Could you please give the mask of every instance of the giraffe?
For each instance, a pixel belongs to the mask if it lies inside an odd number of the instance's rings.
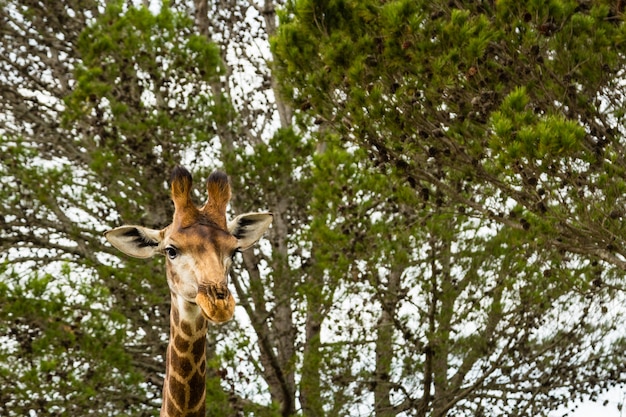
[[[115,247],[128,255],[139,258],[148,258],[154,255],[164,255],[166,259],[166,276],[171,295],[170,332],[166,358],[166,371],[163,389],[163,400],[160,413],[160,417],[205,416],[206,336],[209,323],[217,324],[226,322],[233,317],[235,301],[227,286],[228,271],[235,253],[249,248],[257,242],[272,223],[272,213],[248,213],[240,215],[227,223],[226,216],[226,207],[232,196],[228,176],[220,171],[214,171],[207,180],[208,199],[202,207],[197,208],[191,199],[192,175],[184,168],[178,165],[171,174],[171,195],[175,210],[172,223],[161,230],[157,230],[135,225],[126,225],[107,231],[104,236]]]

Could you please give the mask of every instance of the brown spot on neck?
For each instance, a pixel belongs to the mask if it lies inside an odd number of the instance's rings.
[[[163,390],[163,403],[161,411],[161,417],[186,416],[204,416],[205,411],[206,351],[206,341],[207,321],[202,315],[198,306],[177,299],[176,295],[172,294],[172,298],[170,338],[167,351],[166,372]]]

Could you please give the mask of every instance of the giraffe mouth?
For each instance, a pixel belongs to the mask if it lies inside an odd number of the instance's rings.
[[[200,286],[196,298],[196,302],[201,308],[203,315],[210,321],[214,323],[222,323],[232,319],[234,312],[235,302],[231,293],[224,284],[213,284],[206,286]]]

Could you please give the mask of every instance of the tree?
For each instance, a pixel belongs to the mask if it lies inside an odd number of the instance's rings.
[[[35,2],[2,2],[3,89],[1,138],[2,160],[2,309],[2,377],[4,415],[23,415],[32,410],[40,414],[87,415],[116,414],[153,415],[159,406],[169,298],[161,263],[148,265],[124,259],[129,268],[122,269],[112,250],[103,245],[101,232],[118,222],[135,221],[151,226],[168,224],[172,211],[165,183],[171,169],[188,149],[208,142],[211,134],[211,115],[219,109],[212,100],[208,81],[219,73],[219,56],[214,46],[196,34],[192,19],[165,6],[156,16],[146,9],[128,8],[114,1],[101,8],[97,3],[67,3],[51,8]]]
[[[558,0],[540,5],[524,5],[511,2],[447,5],[437,3],[389,2],[379,7],[376,2],[296,3],[291,22],[282,26],[276,53],[281,57],[283,82],[298,105],[368,148],[377,162],[396,166],[418,191],[426,187],[480,215],[517,228],[554,228],[550,245],[572,252],[596,256],[623,269],[619,204],[623,182],[620,140],[624,114],[621,105],[624,91],[618,78],[625,61],[620,49],[624,28],[618,11],[605,4],[590,5]],[[502,206],[510,201],[523,210],[524,217],[514,218],[506,211],[488,206],[493,199]],[[473,183],[490,186],[479,193]]]
[[[556,30],[538,36],[537,18],[552,22],[558,14],[566,25],[588,15],[599,20],[598,9],[536,6],[528,15],[516,4],[480,5],[461,10],[452,4],[397,2],[295,2],[280,27],[276,23],[276,1],[171,2],[152,12],[128,2],[69,2],[53,7],[32,1],[0,1],[3,99],[0,103],[1,197],[0,342],[1,414],[76,415],[156,415],[159,406],[169,297],[161,262],[147,263],[119,257],[103,242],[102,230],[131,221],[155,228],[168,224],[171,215],[166,180],[171,167],[182,161],[199,177],[220,166],[232,176],[232,212],[270,209],[275,225],[256,251],[245,253],[235,264],[231,278],[240,305],[234,321],[209,331],[207,412],[211,415],[306,416],[364,414],[543,414],[552,407],[623,381],[623,340],[613,329],[619,318],[619,255],[598,249],[598,237],[564,233],[568,227],[586,225],[562,207],[546,203],[546,213],[565,219],[554,224],[523,198],[527,184],[545,182],[543,195],[555,196],[547,177],[530,178],[528,169],[548,169],[542,163],[519,157],[520,165],[506,165],[513,152],[530,152],[532,147],[513,147],[515,137],[539,133],[556,128],[561,142],[588,140],[582,122],[560,112],[529,83],[511,81],[509,65],[492,58],[500,47],[534,71],[513,35],[542,41],[538,46],[557,45]],[[559,168],[591,169],[574,158],[588,148],[573,145],[551,149]],[[573,176],[559,197],[581,213],[590,196]],[[510,74],[499,90],[486,88],[488,79],[473,77],[484,66]],[[619,41],[623,29],[610,19],[600,20],[586,30]],[[476,66],[450,65],[448,60],[463,60],[471,42]],[[554,48],[541,50],[544,66],[557,55]],[[282,77],[289,100],[278,94],[277,73]],[[618,50],[607,55],[618,69]],[[594,253],[582,253],[588,242],[595,242]],[[490,105],[467,114],[463,108]],[[544,106],[545,114],[535,111],[534,101]],[[274,50],[267,46],[275,34]]]
[[[587,395],[593,398],[608,387],[623,382],[624,341],[614,330],[621,311],[607,307],[621,299],[623,261],[620,204],[623,186],[623,87],[618,79],[624,68],[624,54],[612,46],[623,44],[624,26],[614,5],[567,2],[530,3],[498,2],[295,2],[287,10],[273,45],[281,86],[305,121],[315,122],[333,147],[360,148],[368,153],[355,161],[364,179],[375,169],[385,176],[384,188],[353,179],[349,187],[362,203],[355,206],[345,188],[333,190],[342,197],[321,212],[330,231],[350,230],[350,223],[360,231],[352,240],[337,233],[327,249],[368,246],[352,253],[344,273],[372,283],[365,293],[374,294],[370,309],[378,325],[359,343],[370,346],[375,363],[355,374],[353,365],[340,371],[354,393],[372,392],[377,415],[416,414],[539,415]],[[322,265],[327,272],[335,269],[333,263]]]
[[[300,407],[304,415],[323,415],[326,408],[346,409],[341,399],[329,407],[329,395],[342,395],[342,391],[333,392],[327,373],[329,364],[322,357],[341,351],[342,346],[331,348],[323,343],[322,332],[326,321],[334,312],[334,297],[344,277],[329,276],[317,266],[318,246],[310,209],[318,189],[322,188],[328,172],[317,172],[312,168],[313,156],[325,148],[318,138],[304,134],[292,125],[293,108],[278,95],[276,80],[266,62],[274,60],[269,50],[241,46],[240,39],[254,38],[253,44],[267,45],[268,40],[276,31],[275,3],[267,0],[261,5],[252,2],[238,1],[214,3],[199,1],[194,4],[198,30],[219,45],[227,68],[227,75],[212,86],[217,95],[231,98],[235,110],[219,121],[217,132],[220,139],[224,164],[228,172],[237,173],[232,178],[236,192],[233,205],[238,211],[253,210],[264,204],[274,213],[274,222],[269,237],[271,251],[246,252],[243,256],[243,268],[232,273],[232,279],[253,328],[244,335],[256,342],[254,346],[247,340],[240,343],[237,359],[244,358],[255,367],[256,372],[242,371],[231,379],[233,387],[254,386],[259,397],[266,391],[282,416],[296,415]],[[233,408],[259,413],[268,412],[247,398],[233,395]],[[252,73],[259,74],[260,83],[247,88],[236,82]],[[237,361],[233,360],[221,366],[237,369]],[[252,13],[256,18],[243,18]],[[240,34],[234,38],[225,34]]]
[[[290,109],[281,101],[273,99],[273,85],[265,59],[269,48],[253,53],[247,34],[275,31],[274,3],[267,2],[261,7],[249,2],[202,3],[164,5],[157,15],[121,2],[112,2],[104,7],[95,3],[77,20],[73,20],[80,3],[49,10],[38,4],[6,1],[1,8],[15,33],[4,39],[7,50],[42,49],[58,77],[47,86],[45,69],[28,74],[32,83],[7,81],[6,88],[20,102],[25,91],[36,97],[47,96],[55,105],[35,102],[34,113],[46,116],[45,140],[30,130],[29,112],[14,113],[15,103],[3,109],[8,121],[3,125],[2,150],[17,157],[3,159],[3,169],[14,186],[4,189],[8,198],[2,212],[12,214],[45,179],[50,188],[31,199],[42,209],[23,219],[12,215],[2,231],[3,243],[23,245],[1,276],[10,301],[4,308],[8,319],[3,334],[10,343],[19,338],[12,334],[22,311],[17,308],[36,296],[23,294],[24,281],[36,281],[37,275],[13,265],[27,265],[32,258],[48,273],[43,294],[51,295],[50,287],[63,288],[63,282],[57,274],[55,260],[65,265],[67,286],[76,285],[76,277],[95,276],[79,287],[83,291],[102,291],[77,300],[73,308],[86,329],[93,320],[78,313],[94,304],[103,316],[102,333],[115,327],[117,340],[99,334],[91,340],[93,351],[102,351],[102,341],[112,339],[130,377],[124,386],[117,371],[91,391],[85,389],[85,402],[75,401],[62,389],[50,385],[37,393],[43,402],[36,412],[47,413],[49,398],[57,398],[58,408],[49,411],[72,414],[106,413],[155,414],[160,394],[168,298],[161,263],[145,264],[118,258],[102,243],[99,232],[118,223],[137,222],[154,228],[168,223],[171,212],[164,180],[170,167],[182,160],[198,175],[223,161],[235,189],[234,209],[272,207],[276,224],[270,237],[272,249],[246,254],[240,272],[244,279],[232,278],[253,326],[235,323],[214,329],[209,336],[210,412],[220,416],[244,411],[263,415],[294,414],[296,407],[296,312],[292,311],[301,294],[295,288],[304,278],[290,279],[300,267],[292,267],[290,259],[310,256],[299,248],[301,218],[306,218],[306,200],[307,167],[294,165],[306,159],[311,146],[290,130]],[[5,370],[5,379],[30,381],[58,371],[58,363],[26,374],[22,368]],[[31,389],[6,393],[15,413],[25,413],[34,394]],[[241,65],[255,66],[263,82],[253,91],[238,79],[245,75]],[[37,327],[39,317],[62,322],[60,308],[47,313],[33,312],[24,327],[26,333]],[[27,38],[20,23],[33,18],[32,36],[41,34],[41,41],[22,46]],[[103,384],[118,394],[97,395],[101,404],[88,405]],[[32,251],[56,249],[57,259],[43,259]],[[41,343],[66,351],[53,336]],[[80,373],[66,391],[83,391],[75,385],[85,377]],[[267,111],[248,106],[259,99],[268,104]],[[291,195],[289,188],[302,181],[300,197]],[[106,358],[99,358],[101,368],[118,368]],[[23,351],[6,349],[7,362]],[[73,354],[88,346],[81,340],[75,342]],[[296,152],[302,155],[291,164],[281,165]],[[267,158],[283,154],[280,166]],[[66,299],[45,298],[54,307]],[[26,54],[23,66],[39,59]],[[43,353],[37,349],[32,353],[37,362]],[[269,273],[259,271],[259,265],[269,265]],[[265,178],[267,168],[274,170],[268,182]],[[194,9],[195,26],[187,15]],[[53,215],[42,215],[49,204]],[[31,231],[33,236],[20,236],[22,230]],[[135,399],[121,393],[137,392]],[[110,315],[120,324],[108,323]],[[259,15],[248,20],[251,10]],[[282,127],[274,133],[277,119]],[[49,239],[34,239],[40,233]],[[97,369],[88,360],[86,368]],[[7,73],[20,72],[12,66]],[[74,210],[75,216],[62,216]],[[77,25],[62,25],[69,20]]]

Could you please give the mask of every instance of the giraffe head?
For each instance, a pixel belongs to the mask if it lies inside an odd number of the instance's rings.
[[[230,320],[234,313],[235,301],[227,286],[229,269],[235,253],[249,248],[257,242],[272,222],[272,215],[268,213],[250,213],[239,215],[228,223],[226,217],[226,207],[231,197],[231,191],[228,177],[223,173],[215,170],[207,180],[208,199],[202,207],[196,207],[191,198],[192,180],[191,174],[184,167],[176,167],[171,174],[171,195],[175,208],[172,224],[160,230],[130,225],[116,228],[105,233],[107,240],[118,249],[132,257],[147,258],[157,254],[165,256],[168,285],[172,293],[186,301],[199,306],[204,316],[213,323],[220,323]]]

